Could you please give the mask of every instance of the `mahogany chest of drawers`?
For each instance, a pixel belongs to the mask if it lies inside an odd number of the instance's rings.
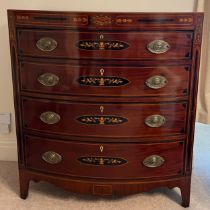
[[[108,13],[60,12],[9,10],[8,13],[16,120],[19,164],[20,190],[21,198],[26,198],[30,181],[46,181],[74,192],[103,196],[132,194],[158,187],[180,188],[182,197],[182,206],[189,206],[195,117],[203,15],[202,13]]]

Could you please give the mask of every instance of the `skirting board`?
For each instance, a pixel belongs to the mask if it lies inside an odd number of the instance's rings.
[[[0,160],[9,161],[17,161],[17,145],[15,140],[8,139],[4,140],[6,139],[0,139]]]

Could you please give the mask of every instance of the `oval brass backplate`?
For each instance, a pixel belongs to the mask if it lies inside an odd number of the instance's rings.
[[[47,124],[55,124],[59,122],[61,118],[60,119],[60,115],[54,112],[48,111],[47,112],[43,112],[40,116],[40,120]]]
[[[41,75],[36,79],[40,82],[39,83],[45,86],[51,87],[57,85],[59,81],[59,77],[51,73],[45,73]]]
[[[149,168],[154,168],[159,167],[164,164],[165,161],[164,158],[158,155],[153,155],[146,157],[143,161],[144,166],[145,166]]]
[[[161,88],[165,87],[168,82],[166,78],[162,76],[158,75],[154,75],[156,76],[153,76],[147,79],[145,83],[149,88],[154,89],[161,89]]]
[[[166,53],[170,48],[169,42],[168,44],[166,41],[162,40],[155,40],[151,42],[147,45],[147,48],[151,53],[158,54]]]
[[[59,154],[53,151],[49,151],[45,152],[42,156],[42,159],[46,162],[50,164],[56,164],[62,161],[62,156]]]
[[[48,37],[44,37],[40,39],[39,39],[36,44],[37,48],[41,50],[41,51],[45,51],[49,52],[54,50],[55,48],[56,50],[57,45],[57,41],[52,38]]]
[[[151,115],[146,118],[145,120],[145,124],[150,127],[157,127],[155,128],[163,126],[166,122],[166,118],[164,116],[157,114],[153,115]]]

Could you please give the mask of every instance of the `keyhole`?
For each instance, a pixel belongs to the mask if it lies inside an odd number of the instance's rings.
[[[104,39],[104,35],[102,33],[100,36],[100,39]]]
[[[100,110],[102,114],[104,110],[104,106],[100,106]]]
[[[103,152],[103,146],[101,144],[100,149],[100,151]]]
[[[104,74],[104,69],[100,69],[100,73],[102,77]]]

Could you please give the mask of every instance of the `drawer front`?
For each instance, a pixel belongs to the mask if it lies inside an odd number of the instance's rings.
[[[26,136],[25,139],[25,147],[26,167],[28,168],[35,169],[52,173],[62,174],[80,177],[89,177],[117,179],[118,178],[126,179],[133,178],[154,177],[176,175],[181,175],[183,170],[183,146],[182,142],[167,143],[145,144],[104,144],[74,143],[52,140],[47,140],[35,137]]]
[[[50,64],[23,62],[20,69],[21,75],[21,90],[53,94],[59,94],[99,96],[124,96],[128,97],[137,96],[183,96],[188,94],[189,84],[189,76],[190,70],[188,66],[174,66],[152,67],[111,67],[89,66],[77,66],[57,64]]]
[[[19,54],[28,56],[73,58],[78,59],[78,58],[85,59],[119,59],[123,60],[127,59],[131,60],[142,59],[191,59],[191,50],[193,34],[190,32],[127,32],[107,32],[103,33],[93,32],[81,32],[49,30],[50,31],[40,30],[26,30],[22,29],[18,31],[18,42]]]
[[[25,98],[22,103],[23,121],[23,126],[26,128],[46,132],[67,135],[99,137],[131,137],[154,136],[160,136],[182,134],[185,132],[186,116],[187,105],[185,102],[179,103],[169,103],[161,104],[163,103],[149,104],[105,104],[83,103],[75,103],[60,101],[27,99]]]

